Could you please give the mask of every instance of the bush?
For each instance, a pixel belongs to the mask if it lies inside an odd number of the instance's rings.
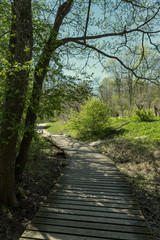
[[[151,110],[147,111],[146,112],[143,108],[143,110],[137,110],[136,112],[136,116],[137,120],[143,122],[143,121],[148,122],[150,122],[154,120],[154,116]]]
[[[88,138],[96,136],[100,137],[104,137],[106,133],[107,129],[109,125],[109,120],[110,112],[109,107],[97,98],[90,98],[85,104],[81,106],[81,109],[79,113],[73,112],[72,111],[70,122],[65,126],[71,130],[76,130],[79,136],[82,137],[86,137]]]

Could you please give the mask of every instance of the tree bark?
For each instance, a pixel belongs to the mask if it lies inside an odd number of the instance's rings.
[[[63,20],[68,13],[69,13],[72,6],[74,0],[68,0],[62,4],[58,9],[53,28],[51,30],[50,36],[46,44],[45,45],[39,60],[36,66],[34,76],[34,84],[32,94],[30,101],[30,105],[28,109],[26,117],[25,126],[26,130],[23,137],[20,148],[19,153],[16,160],[16,180],[19,181],[21,180],[23,173],[23,172],[27,158],[30,145],[33,137],[35,124],[36,120],[40,97],[42,92],[42,87],[47,71],[48,71],[49,63],[51,59],[53,53],[57,48],[65,43],[57,41],[57,36],[61,25]]]
[[[12,12],[13,16],[12,20],[11,33],[9,45],[9,56],[8,61],[9,65],[7,74],[6,75],[6,84],[7,84],[5,96],[5,101],[3,107],[2,119],[0,133],[0,200],[2,204],[15,206],[17,203],[15,192],[15,169],[16,147],[18,136],[18,132],[25,103],[25,97],[28,81],[29,72],[27,67],[25,67],[31,59],[32,55],[32,47],[33,43],[32,32],[31,0],[15,0],[12,4]]]

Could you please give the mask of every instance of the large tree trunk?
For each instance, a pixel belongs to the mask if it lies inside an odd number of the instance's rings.
[[[18,181],[22,179],[23,172],[27,158],[29,149],[33,136],[35,123],[36,121],[39,102],[42,91],[42,87],[46,74],[48,70],[50,60],[53,53],[57,48],[63,44],[58,42],[57,39],[58,32],[63,20],[65,17],[69,12],[72,6],[74,0],[68,0],[62,4],[58,9],[53,28],[51,30],[50,36],[48,41],[45,45],[39,61],[35,69],[34,80],[34,84],[32,94],[30,101],[30,106],[28,109],[25,124],[26,130],[24,134],[24,136],[22,140],[19,153],[16,160],[16,178]]]
[[[25,66],[27,62],[31,60],[32,54],[32,47],[33,43],[32,32],[31,0],[14,0],[12,7],[13,20],[12,21],[11,33],[9,47],[9,69],[7,73],[6,79],[7,83],[5,99],[3,110],[1,126],[0,133],[0,200],[2,204],[9,205],[16,205],[17,203],[15,193],[15,169],[16,147],[18,136],[18,132],[25,103],[25,97],[28,81],[29,72]],[[28,51],[24,50],[28,47]]]

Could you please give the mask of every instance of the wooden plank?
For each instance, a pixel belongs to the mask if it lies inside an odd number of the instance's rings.
[[[73,235],[91,237],[106,238],[106,236],[111,239],[132,240],[150,240],[150,239],[149,235],[145,234],[131,233],[119,232],[113,231],[115,232],[109,231],[100,230],[88,229],[84,229],[73,227],[54,226],[47,225],[35,224],[34,225],[30,225],[28,228],[28,230],[36,231],[37,229],[39,232],[58,233],[69,234]]]
[[[132,197],[115,196],[111,196],[109,195],[103,196],[103,199],[102,197],[102,195],[98,195],[86,194],[87,193],[83,194],[82,192],[78,194],[74,193],[70,193],[70,194],[68,193],[62,192],[56,191],[58,192],[51,192],[49,196],[48,195],[49,200],[51,198],[53,198],[61,196],[68,198],[66,197],[71,197],[77,199],[85,199],[83,198],[90,199],[94,199],[101,200],[101,199],[111,200],[112,198],[113,202],[117,200],[120,200],[127,203],[128,202],[133,203],[134,201]]]
[[[104,186],[115,187],[113,186],[118,187],[130,187],[130,185],[126,182],[121,182],[117,181],[119,182],[111,181],[112,182],[102,181],[104,182],[100,181],[92,180],[93,181],[85,180],[78,180],[80,179],[76,180],[60,179],[59,183],[61,184],[61,183],[73,185],[76,184],[74,185],[79,185],[84,186],[82,185],[86,186],[85,185],[99,187],[97,186],[104,187],[102,186],[106,187]]]
[[[35,240],[68,240],[101,240],[99,239],[105,240],[109,240],[115,239],[117,240],[117,238],[113,238],[111,239],[109,235],[108,237],[106,234],[105,238],[101,238],[93,236],[89,237],[91,236],[76,235],[74,231],[74,234],[70,234],[64,233],[66,234],[60,233],[56,233],[40,232],[28,230],[26,230],[22,237],[18,240],[26,240],[30,239]],[[135,238],[133,239],[126,239],[122,238],[122,240],[150,240],[152,239],[147,236],[146,239],[144,235],[144,238],[140,239]],[[121,239],[119,238],[118,238],[119,240]]]
[[[115,224],[129,226],[146,226],[146,225],[145,221],[141,221],[132,219],[121,219],[108,217],[107,219],[107,215],[104,217],[96,216],[80,215],[81,214],[74,215],[74,214],[70,212],[71,213],[62,212],[64,213],[52,212],[42,212],[38,211],[36,215],[36,217],[50,218],[53,219],[63,219],[77,221],[77,220],[81,221],[94,222],[102,223]]]
[[[132,209],[117,208],[109,206],[110,207],[102,206],[94,206],[86,205],[88,206],[83,205],[62,203],[63,204],[59,203],[45,203],[44,202],[43,207],[52,208],[52,207],[57,208],[70,209],[83,210],[96,211],[103,212],[108,213],[106,212],[122,213],[131,214],[129,213],[136,215],[141,215],[141,211],[137,209],[132,210]]]
[[[78,200],[72,199],[68,199],[68,200],[65,198],[57,198],[59,199],[55,198],[57,199],[47,199],[44,204],[52,203],[53,204],[67,204],[83,206],[99,206],[111,208],[126,209],[130,209],[132,210],[137,209],[135,210],[139,209],[140,210],[139,206],[135,203],[136,204],[124,204],[120,202],[118,203],[109,202],[97,201]]]
[[[36,231],[26,230],[23,235],[19,240],[30,240],[28,239],[35,240],[47,240],[45,239],[50,240],[100,240],[100,238],[92,237],[87,236],[87,239],[86,236],[77,236],[72,234],[72,235],[60,233],[59,234],[57,233],[38,232]],[[110,239],[106,237],[105,239],[107,240]],[[105,238],[101,238],[102,240]]]
[[[129,193],[118,192],[117,194],[117,192],[113,192],[108,190],[109,191],[98,192],[100,191],[94,191],[92,190],[88,191],[82,190],[84,191],[72,190],[74,191],[70,190],[65,189],[67,188],[61,188],[63,189],[54,190],[57,191],[59,193],[69,194],[70,195],[75,194],[79,195],[83,194],[97,196],[95,195],[99,196],[98,195],[105,198],[106,197],[108,196],[106,195],[113,197],[111,196],[116,197],[121,197],[131,199],[133,198],[133,195]]]
[[[35,223],[40,224],[51,225],[58,226],[62,226],[77,227],[85,229],[85,228],[89,229],[111,231],[121,232],[140,233],[146,234],[148,232],[148,228],[145,226],[134,226],[113,224],[105,223],[91,222],[76,220],[74,218],[74,222],[73,220],[66,219],[68,220],[62,219],[56,219],[42,218],[36,217],[32,222],[33,226]],[[29,227],[28,229],[30,229]]]
[[[63,200],[66,199],[64,200],[80,201],[84,201],[96,203],[100,203],[101,205],[101,203],[106,204],[104,203],[113,204],[123,204],[124,206],[133,205],[137,206],[137,204],[132,198],[131,200],[125,199],[105,198],[101,199],[103,198],[93,197],[87,197],[83,195],[79,196],[75,195],[76,196],[71,196],[59,194],[57,192],[53,194],[48,195],[47,202],[50,202],[55,200],[55,199],[59,200]]]
[[[62,182],[58,182],[55,186],[54,188],[69,187],[70,189],[70,187],[86,189],[86,188],[93,189],[114,189],[127,190],[131,191],[131,189],[129,185],[127,184],[122,184],[124,185],[120,184],[120,185],[108,183],[106,181],[106,184],[101,185],[101,183],[97,184],[85,182],[86,183],[83,183],[79,181],[69,182],[64,181]]]
[[[68,181],[68,182],[70,181],[80,183],[82,183],[82,181],[85,183],[103,183],[101,184],[105,183],[108,184],[106,183],[110,184],[108,183],[113,184],[127,184],[126,180],[124,178],[124,180],[121,178],[107,178],[109,179],[103,178],[99,179],[93,178],[88,178],[82,175],[76,178],[71,178],[70,176],[66,177],[63,178],[64,181]]]
[[[65,182],[58,187],[65,187],[70,188],[72,187],[84,189],[88,188],[91,189],[109,189],[113,190],[111,189],[116,190],[126,190],[131,191],[131,189],[129,185],[125,185],[124,183],[124,185],[106,184],[103,185],[99,184],[100,185],[96,184],[90,183],[92,184],[86,183],[77,182],[67,183]]]
[[[114,218],[121,219],[128,219],[140,221],[144,221],[144,217],[141,215],[136,215],[129,213],[125,214],[125,213],[105,212],[95,211],[97,210],[93,211],[86,210],[74,209],[60,208],[52,207],[54,208],[48,207],[41,207],[39,210],[39,212],[54,213],[61,213],[79,215],[89,216],[98,217]]]
[[[75,186],[65,184],[62,186],[57,188],[61,189],[65,188],[65,190],[77,191],[81,191],[86,192],[84,191],[90,192],[88,191],[93,192],[94,190],[94,194],[96,192],[100,192],[105,193],[105,192],[109,193],[107,192],[116,193],[132,193],[130,189],[129,188],[125,189],[127,188],[117,188],[109,187],[111,188],[107,187],[109,188],[104,187],[103,189],[103,187],[99,188],[93,187],[95,186],[91,187]]]
[[[78,179],[79,177],[82,178],[82,177],[84,178],[91,179],[104,180],[113,178],[114,179],[123,179],[121,180],[125,181],[124,175],[117,174],[111,175],[112,174],[107,175],[109,174],[104,174],[104,170],[105,172],[104,168],[102,172],[99,173],[102,173],[97,175],[94,171],[92,174],[88,174],[88,167],[86,170],[82,170],[82,168],[80,172],[75,169],[74,168],[71,172],[70,170],[67,172],[66,172],[65,176],[69,178],[69,177],[73,177],[73,179]],[[83,176],[82,174],[83,172]],[[77,175],[78,173],[78,177]]]
[[[88,182],[99,182],[104,183],[105,181],[105,183],[109,182],[113,183],[111,182],[116,183],[126,183],[128,182],[124,179],[120,178],[110,178],[106,179],[106,177],[102,178],[103,177],[99,178],[89,177],[87,179],[87,176],[81,174],[81,175],[76,177],[76,176],[72,178],[71,175],[65,176],[63,176],[64,178],[65,179],[69,181],[69,180],[72,181],[80,182],[85,181],[85,183]]]

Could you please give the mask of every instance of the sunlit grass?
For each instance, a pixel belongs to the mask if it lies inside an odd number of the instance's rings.
[[[47,129],[47,131],[48,131],[54,134],[58,134],[62,133],[62,130],[63,122],[59,121],[55,121],[55,122],[50,123],[46,125]]]
[[[139,141],[148,143],[152,144],[156,144],[160,143],[160,118],[154,118],[156,119],[152,122],[139,122],[137,121],[133,118],[126,118],[118,119],[112,118],[111,121],[111,127],[116,128],[120,127],[121,126],[126,123],[129,123],[125,125],[119,130],[119,134],[115,134],[115,138],[123,139],[126,140]]]
[[[46,130],[53,134],[61,134],[62,132],[63,122],[61,121],[55,121],[57,122],[52,122],[47,124],[46,126]]]
[[[133,118],[111,118],[110,121],[110,126],[108,126],[112,129],[118,129],[116,130],[118,131],[113,133],[113,137],[116,139],[129,141],[134,142],[139,142],[148,144],[153,145],[160,145],[160,118],[155,118],[153,122],[140,122],[136,121],[133,116]],[[62,121],[58,121],[47,124],[47,130],[52,133],[55,134],[63,134],[65,133],[70,136],[75,138],[78,136],[77,135],[76,131],[67,131],[64,127],[64,122]],[[107,139],[107,134],[106,137]]]
[[[66,134],[74,138],[76,138],[77,133],[75,133],[77,132],[72,130],[68,131],[64,128],[65,123],[62,121],[56,121],[51,123],[50,123],[46,125],[47,129],[46,130],[53,134]]]

